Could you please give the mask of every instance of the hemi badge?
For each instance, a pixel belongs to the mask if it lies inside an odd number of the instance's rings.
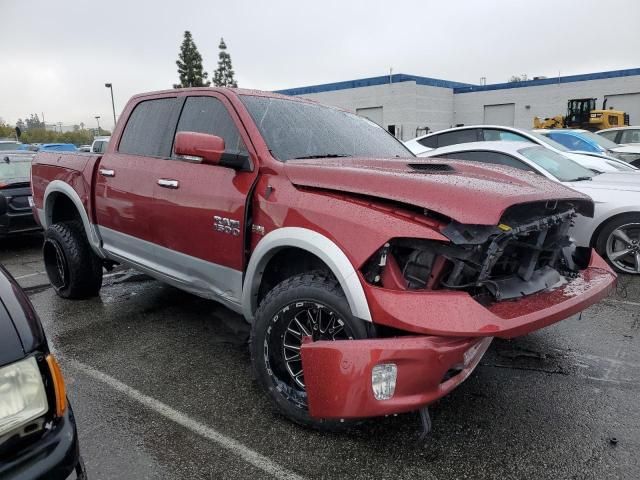
[[[264,226],[253,224],[252,227],[252,232],[255,233],[262,235],[266,234],[265,233],[265,229]]]

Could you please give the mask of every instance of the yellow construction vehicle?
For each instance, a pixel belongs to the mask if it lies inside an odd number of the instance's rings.
[[[568,101],[567,112],[566,116],[559,115],[543,119],[534,116],[533,127],[546,129],[559,128],[581,128],[594,131],[618,126],[629,125],[629,115],[622,111],[610,109],[606,110],[606,99],[604,100],[602,109],[596,109],[596,98],[587,98],[583,99],[572,99]]]

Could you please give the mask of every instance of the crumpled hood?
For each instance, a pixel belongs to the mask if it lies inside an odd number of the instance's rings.
[[[507,208],[516,204],[553,200],[577,200],[576,207],[587,216],[592,216],[592,203],[589,197],[536,174],[505,167],[455,160],[412,158],[394,159],[342,158],[325,158],[308,160],[291,160],[285,163],[285,171],[293,185],[353,193],[386,199],[421,207],[447,216],[461,223],[484,225],[497,225]]]

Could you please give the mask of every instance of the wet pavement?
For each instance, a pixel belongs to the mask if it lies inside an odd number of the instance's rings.
[[[36,236],[0,245],[0,260],[27,290],[43,322],[51,344],[64,369],[70,399],[77,417],[82,451],[91,479],[328,478],[386,479],[517,478],[592,479],[640,479],[640,279],[623,277],[616,294],[578,316],[514,341],[495,340],[473,376],[432,408],[433,434],[425,441],[418,441],[418,416],[409,414],[367,421],[342,433],[320,433],[299,428],[273,413],[266,398],[252,379],[246,340],[249,329],[239,316],[213,302],[197,298],[131,271],[121,270],[107,275],[99,298],[83,301],[60,300],[48,285],[40,258],[40,238]]]

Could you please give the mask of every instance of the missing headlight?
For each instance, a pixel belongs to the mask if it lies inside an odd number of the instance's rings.
[[[432,290],[441,288],[466,291],[483,303],[520,297],[558,286],[576,274],[586,264],[582,250],[577,250],[567,233],[575,214],[574,209],[559,209],[555,206],[546,210],[546,215],[505,217],[504,222],[496,226],[463,225],[452,222],[442,232],[450,239],[451,243],[424,239],[394,238],[377,252],[364,266],[362,271],[368,282],[385,288],[407,290]]]

